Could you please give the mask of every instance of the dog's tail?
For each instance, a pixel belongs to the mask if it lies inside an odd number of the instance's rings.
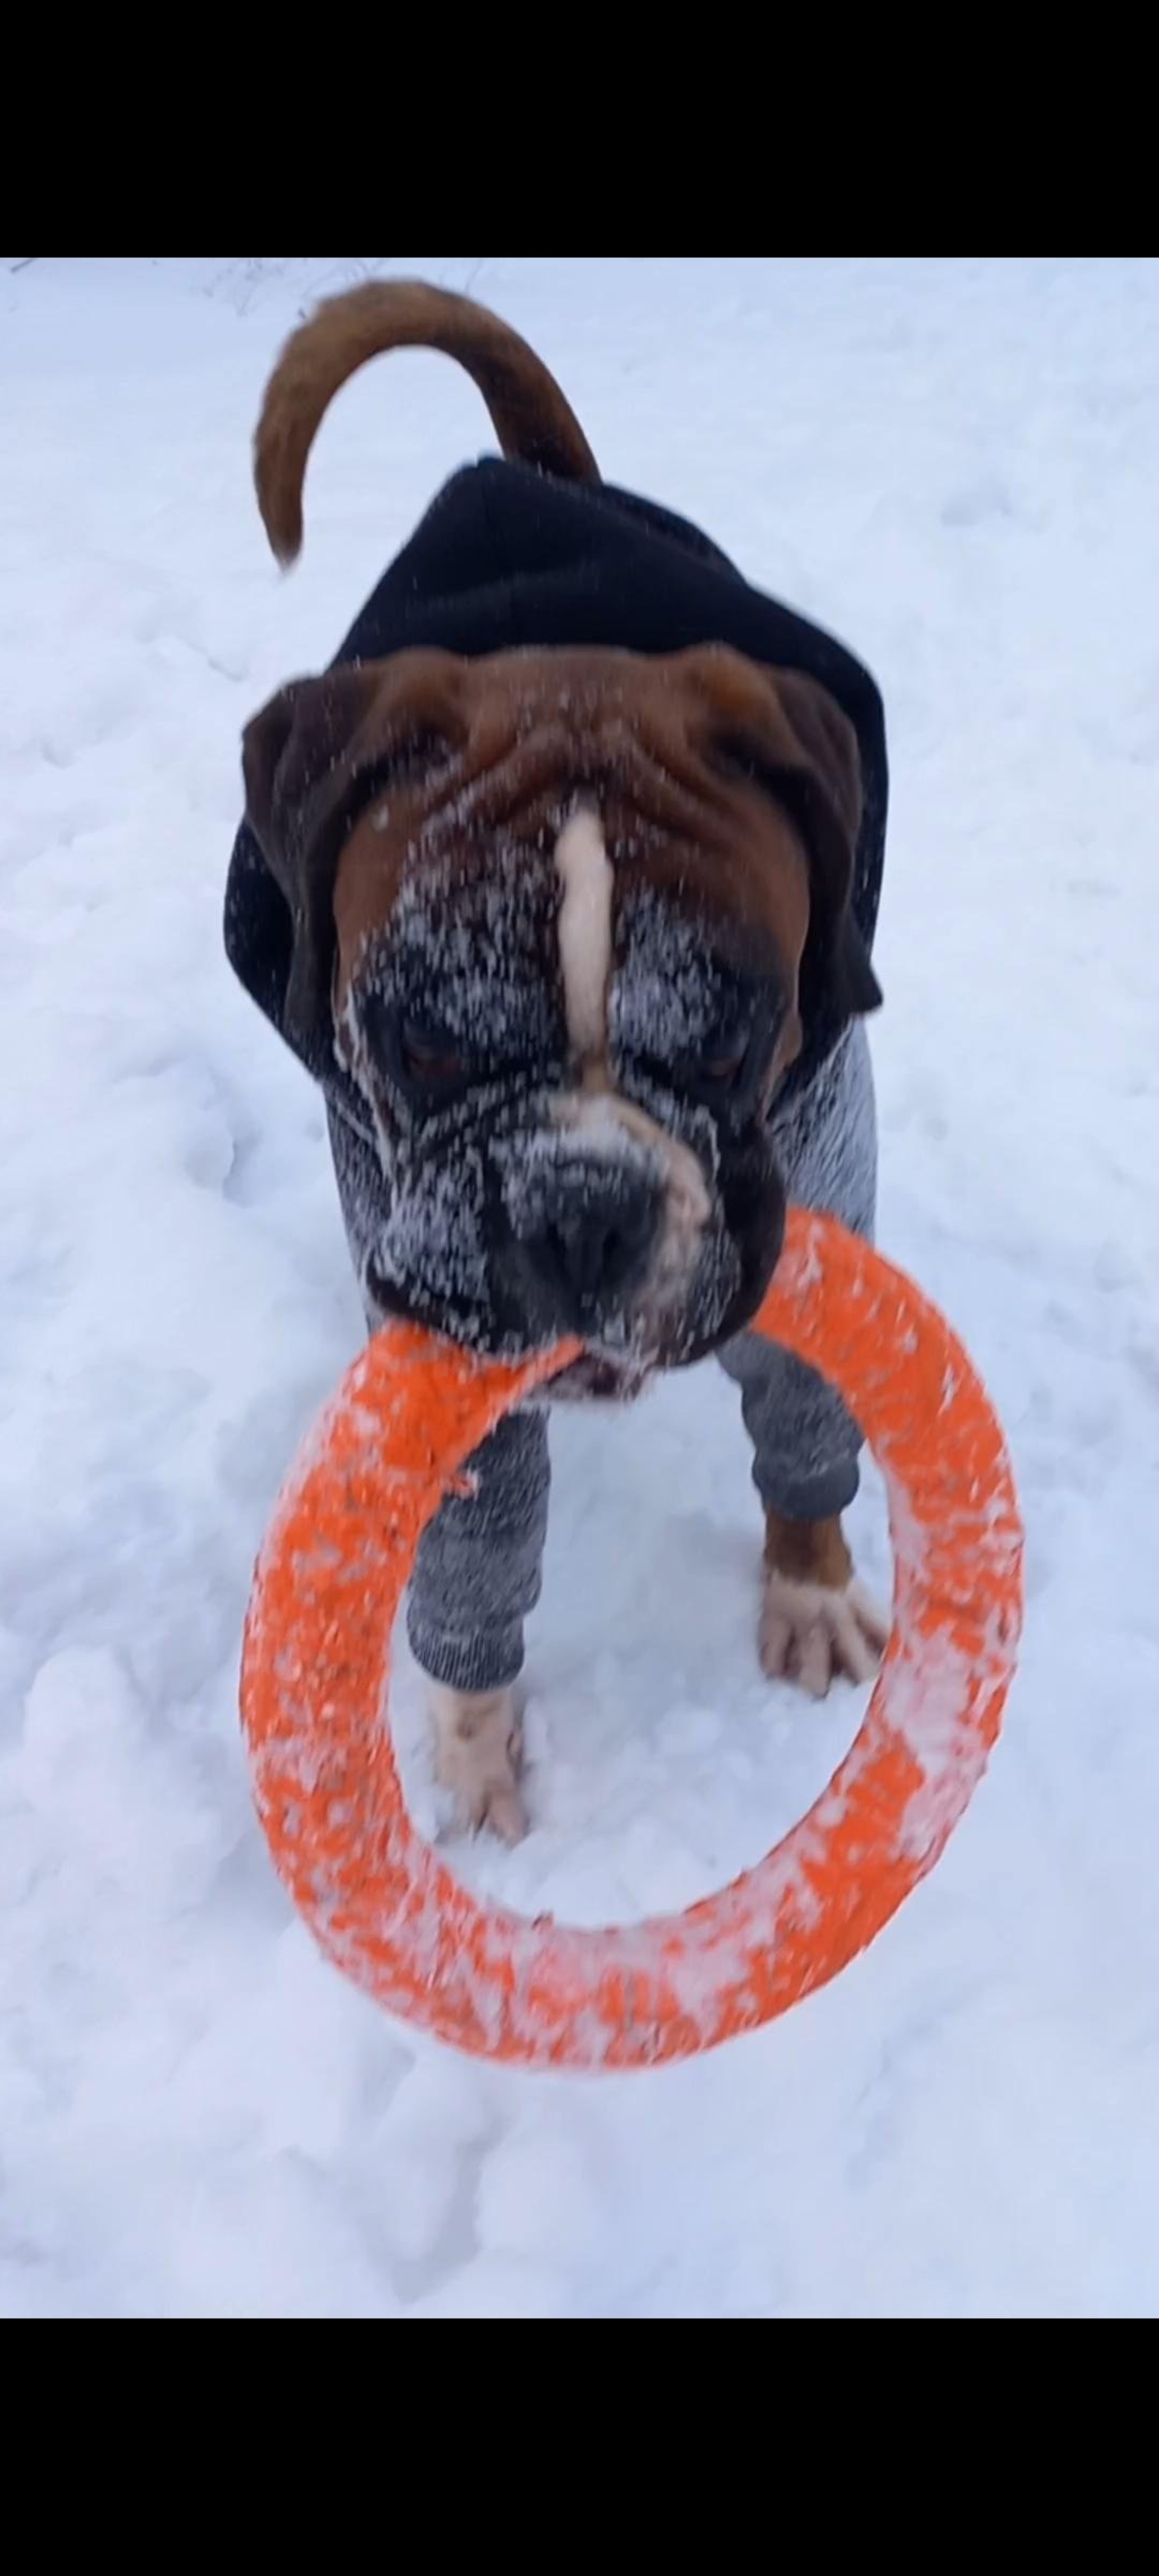
[[[504,455],[566,480],[599,481],[598,468],[580,425],[551,373],[516,332],[476,302],[420,281],[371,281],[326,302],[295,331],[282,352],[266,390],[254,444],[255,483],[262,519],[274,554],[283,565],[295,560],[302,543],[302,485],[312,442],[329,403],[346,380],[372,356],[400,346],[422,346],[441,351],[463,365],[483,395]]]

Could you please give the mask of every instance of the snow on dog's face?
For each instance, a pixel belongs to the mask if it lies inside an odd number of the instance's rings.
[[[847,898],[859,799],[853,734],[822,690],[794,676],[765,673],[721,648],[658,659],[607,650],[508,653],[468,663],[442,654],[407,654],[283,693],[246,737],[251,821],[290,904],[295,936],[286,997],[286,1031],[319,1072],[353,1087],[384,1181],[364,1265],[369,1310],[408,1315],[483,1351],[518,1351],[578,1332],[592,1356],[574,1373],[576,1387],[623,1391],[651,1369],[697,1358],[739,1329],[758,1305],[780,1249],[785,1203],[767,1132],[769,1103],[800,1045],[802,990],[821,977],[862,1008]]]

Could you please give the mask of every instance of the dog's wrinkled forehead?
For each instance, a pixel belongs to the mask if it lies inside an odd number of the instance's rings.
[[[601,942],[622,960],[626,942],[668,945],[655,964],[688,993],[693,951],[707,917],[740,941],[757,967],[796,964],[808,919],[807,866],[793,816],[753,790],[745,748],[723,730],[730,713],[706,678],[734,668],[734,657],[690,654],[666,663],[609,651],[540,657],[514,653],[452,670],[432,738],[429,673],[419,743],[354,821],[339,862],[334,892],[337,1006],[388,922],[433,984],[495,975],[494,1010],[520,1004],[501,990],[506,979],[565,980],[573,994],[597,972]],[[394,727],[402,718],[397,681],[388,705]],[[648,887],[665,900],[633,907]]]
[[[580,1073],[594,1080],[623,1057],[664,1064],[699,1053],[720,1025],[734,981],[727,940],[696,903],[614,866],[595,807],[581,803],[544,848],[494,848],[487,869],[464,871],[453,855],[432,856],[421,844],[406,857],[388,920],[365,936],[347,988],[347,1018],[372,989],[417,1027],[462,1044],[477,1064],[532,1069],[547,1080]]]

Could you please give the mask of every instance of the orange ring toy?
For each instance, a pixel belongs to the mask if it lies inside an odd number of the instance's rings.
[[[937,1859],[981,1774],[998,1732],[1020,1632],[1022,1534],[1004,1438],[972,1365],[946,1322],[906,1278],[832,1220],[792,1210],[782,1259],[754,1326],[837,1382],[886,1476],[895,1564],[892,1637],[863,1723],[850,1751],[816,1804],[758,1866],[681,1914],[593,1932],[479,1903],[415,1831],[403,1805],[385,1714],[390,1630],[422,1527],[498,1418],[577,1354],[574,1342],[514,1365],[479,1361],[410,1324],[384,1327],[356,1360],[305,1446],[280,1498],[256,1571],[243,1648],[241,1702],[259,1813],[278,1872],[328,1957],[387,2007],[465,2050],[523,2066],[627,2069],[682,2058],[766,2022],[829,1980],[871,1941]]]

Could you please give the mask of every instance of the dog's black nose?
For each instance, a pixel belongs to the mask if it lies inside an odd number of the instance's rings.
[[[645,1272],[660,1221],[662,1193],[648,1173],[613,1162],[577,1157],[558,1164],[544,1180],[519,1228],[519,1248],[547,1317],[561,1328],[590,1334],[620,1314]]]

